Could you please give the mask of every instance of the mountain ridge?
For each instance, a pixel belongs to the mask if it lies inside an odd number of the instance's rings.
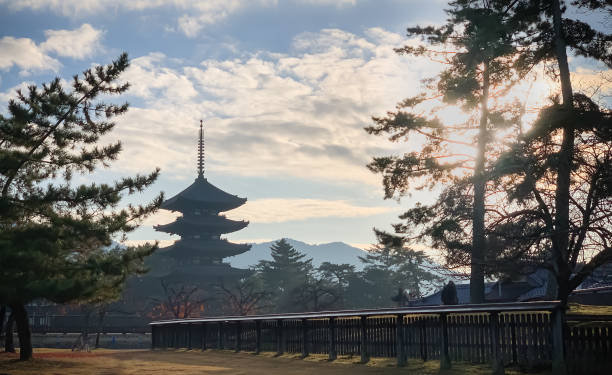
[[[318,244],[310,244],[297,240],[285,238],[290,245],[300,252],[306,254],[306,258],[313,258],[313,266],[317,267],[324,262],[339,264],[347,263],[355,266],[356,270],[360,270],[364,267],[358,256],[365,256],[368,252],[340,241]],[[225,261],[230,263],[233,267],[242,268],[247,268],[256,265],[261,260],[272,260],[270,247],[279,240],[270,241],[252,244],[251,250],[237,256],[226,258]]]

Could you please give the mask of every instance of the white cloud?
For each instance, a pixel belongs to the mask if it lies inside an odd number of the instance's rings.
[[[45,35],[48,39],[39,46],[43,51],[52,52],[60,56],[64,56],[79,59],[91,56],[97,51],[101,49],[100,41],[103,34],[102,31],[94,28],[90,25],[86,23],[79,28],[72,30],[46,30]]]
[[[129,1],[121,0],[0,0],[0,4],[4,3],[14,10],[21,10],[28,9],[38,11],[51,11],[69,17],[76,17],[104,12],[119,11],[140,11],[164,7],[172,7],[182,13],[176,21],[176,28],[166,26],[166,30],[173,30],[177,29],[189,37],[195,37],[204,28],[225,19],[232,14],[236,13],[248,7],[269,7],[278,5],[278,0],[133,0]],[[318,6],[334,6],[339,7],[356,5],[357,0],[293,0],[294,2]]]
[[[156,53],[134,59],[125,77],[132,85],[131,94],[145,101],[120,119],[115,136],[123,141],[125,152],[114,168],[139,172],[159,165],[165,175],[188,176],[194,174],[196,129],[200,118],[205,119],[207,144],[207,169],[245,176],[288,176],[342,183],[359,183],[380,186],[379,178],[364,167],[374,154],[387,154],[394,148],[384,138],[368,136],[362,128],[370,124],[370,116],[393,108],[397,101],[418,91],[418,78],[433,75],[438,68],[429,62],[396,55],[392,50],[402,39],[400,35],[373,28],[362,36],[335,29],[297,36],[291,53],[283,54],[259,52],[234,60],[205,60],[198,66],[180,66],[162,54]]]
[[[354,205],[348,202],[341,200],[299,199],[278,199],[261,199],[249,201],[243,206],[227,213],[228,217],[236,219],[245,219],[255,223],[277,223],[322,218],[335,217],[340,218],[365,217],[379,214],[391,211],[393,208],[385,207],[371,207]]]
[[[143,221],[142,225],[147,226],[153,226],[166,224],[172,222],[182,215],[177,212],[166,210],[160,209],[152,215],[148,217]]]
[[[30,82],[24,81],[17,85],[10,88],[3,92],[0,92],[0,103],[8,103],[12,99],[16,99],[17,95],[17,90],[21,90],[23,93],[27,93],[28,86],[34,84],[34,82]],[[8,105],[3,105],[0,109],[0,114],[8,115]]]
[[[42,71],[47,70],[58,71],[62,64],[58,60],[50,56],[50,54],[81,59],[92,55],[101,48],[100,41],[103,32],[86,23],[76,30],[46,30],[44,35],[48,38],[42,43],[38,45],[30,38],[17,38],[6,36],[0,39],[0,70],[6,70],[16,66],[21,69],[20,74],[26,75],[33,71]]]
[[[158,67],[158,64],[166,59],[165,55],[158,53],[154,53],[133,60],[124,77],[127,80],[134,83],[131,90],[132,94],[148,99],[159,96],[161,90],[161,95],[172,101],[184,102],[196,96],[197,92],[194,88],[192,83],[187,76],[168,68]]]
[[[575,72],[572,73],[572,84],[575,91],[584,93],[595,100],[604,101],[612,96],[612,70],[603,67],[602,70],[591,69],[583,67],[578,67]]]
[[[373,244],[371,243],[349,243],[349,245],[365,251],[367,251],[373,247]]]
[[[299,198],[290,199],[278,198],[249,200],[246,204],[234,210],[224,213],[227,217],[236,220],[248,220],[252,223],[277,223],[331,217],[344,218],[365,217],[390,212],[396,208],[377,206],[363,206],[352,204],[344,200],[303,199]],[[180,213],[164,210],[160,210],[144,221],[142,225],[151,226],[170,223],[180,216]]]
[[[21,10],[28,9],[36,11],[51,11],[69,17],[76,18],[80,16],[121,10],[126,11],[140,11],[170,6],[183,13],[176,21],[179,30],[189,37],[195,37],[203,27],[216,23],[226,18],[231,14],[250,6],[271,6],[277,4],[277,0],[147,0],[47,0],[0,0],[0,4],[5,3],[13,10]],[[167,27],[168,31],[174,29]]]
[[[138,246],[148,244],[152,244],[156,242],[157,241],[159,245],[160,249],[171,245],[176,241],[174,240],[156,240],[152,239],[150,240],[128,240],[121,242],[122,245],[129,246]]]
[[[349,5],[353,6],[357,4],[357,0],[297,0],[298,2],[303,3],[315,5],[333,5],[339,7]]]
[[[49,56],[32,40],[28,38],[15,38],[7,36],[0,39],[0,69],[9,69],[14,65],[20,67],[23,73],[27,73],[32,70],[50,70],[57,71],[61,65],[57,60]]]

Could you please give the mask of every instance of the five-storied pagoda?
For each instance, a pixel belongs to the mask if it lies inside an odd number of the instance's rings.
[[[169,224],[154,226],[157,231],[180,235],[181,238],[172,245],[162,250],[165,256],[174,258],[176,266],[170,273],[162,278],[169,282],[175,282],[199,284],[227,279],[234,279],[245,274],[247,270],[234,268],[223,262],[224,258],[240,254],[249,250],[251,245],[245,244],[235,244],[221,238],[222,234],[230,233],[243,229],[248,225],[248,221],[238,221],[230,220],[220,213],[234,209],[243,205],[248,199],[229,194],[214,186],[205,177],[204,144],[203,126],[200,120],[197,169],[198,175],[194,182],[187,188],[163,203],[161,208],[179,212],[183,215]]]

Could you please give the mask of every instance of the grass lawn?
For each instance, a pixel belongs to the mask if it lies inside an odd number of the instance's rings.
[[[568,303],[569,309],[566,313],[570,314],[599,315],[612,315],[612,306],[585,305],[574,303]]]
[[[358,358],[340,358],[333,362],[327,361],[325,356],[315,355],[302,359],[294,355],[287,355],[276,357],[271,353],[263,353],[257,356],[246,352],[236,353],[229,351],[209,350],[205,352],[180,350],[151,351],[147,350],[115,350],[99,349],[89,353],[72,352],[64,349],[35,349],[33,361],[19,363],[17,354],[0,353],[0,375],[73,375],[80,374],[103,375],[134,375],[157,374],[161,375],[230,374],[275,375],[294,374],[338,375],[379,374],[491,374],[490,366],[484,365],[453,364],[453,369],[440,373],[438,361],[412,361],[404,368],[397,368],[393,359],[373,359],[366,365],[358,364]],[[518,372],[507,369],[506,374],[518,374]]]

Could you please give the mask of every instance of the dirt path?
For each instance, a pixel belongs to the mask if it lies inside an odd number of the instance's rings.
[[[35,349],[34,360],[24,363],[17,361],[17,355],[0,352],[0,375],[74,375],[78,374],[105,375],[205,375],[212,374],[221,375],[232,374],[265,375],[283,375],[287,374],[304,375],[415,374],[491,374],[490,366],[455,366],[451,371],[439,372],[437,361],[422,362],[418,361],[410,362],[406,368],[395,368],[393,359],[374,359],[367,365],[357,364],[357,358],[342,358],[333,362],[327,361],[324,356],[312,356],[302,360],[295,356],[273,357],[271,353],[264,353],[257,356],[250,353],[210,350],[205,352],[195,351],[104,350],[97,350],[91,353],[79,353],[58,349]]]

